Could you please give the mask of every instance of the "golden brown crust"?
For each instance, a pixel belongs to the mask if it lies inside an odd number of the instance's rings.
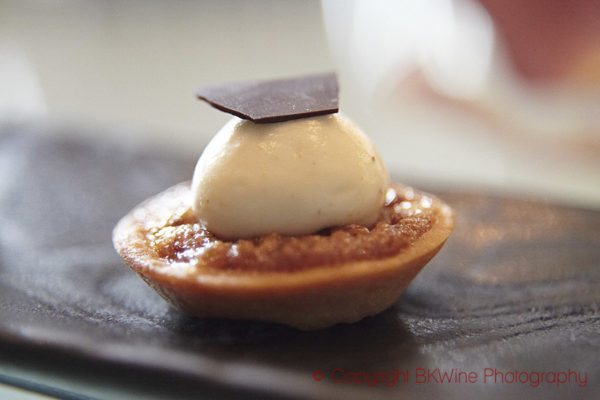
[[[427,197],[427,218],[430,223],[426,230],[420,229],[420,234],[398,247],[395,253],[375,252],[367,259],[336,259],[331,263],[316,263],[307,268],[280,269],[223,269],[207,267],[202,260],[192,259],[160,257],[152,244],[156,241],[152,236],[158,226],[175,226],[189,222],[190,214],[185,206],[188,193],[186,184],[180,184],[150,199],[134,209],[118,223],[113,233],[113,241],[118,252],[137,273],[164,298],[177,308],[191,315],[202,317],[220,317],[261,320],[284,323],[302,329],[319,329],[341,322],[353,322],[377,313],[392,305],[420,270],[440,249],[453,228],[454,222],[452,210],[438,199]],[[396,186],[397,191],[413,191],[408,187]],[[414,192],[419,200],[422,194]]]

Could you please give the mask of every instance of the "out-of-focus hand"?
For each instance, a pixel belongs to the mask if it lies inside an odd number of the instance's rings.
[[[574,0],[570,1],[554,0],[524,0],[517,2],[509,2],[502,0],[479,0],[493,19],[497,30],[505,45],[510,59],[518,72],[528,80],[547,83],[561,81],[590,84],[600,89],[600,0]]]

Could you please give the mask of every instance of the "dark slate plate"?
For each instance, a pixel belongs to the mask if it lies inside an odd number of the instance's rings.
[[[489,397],[494,398],[600,398],[600,267],[600,213],[542,203],[473,193],[437,192],[456,209],[458,227],[440,254],[430,263],[396,304],[386,312],[353,325],[342,325],[310,334],[274,324],[188,318],[171,309],[122,262],[111,247],[111,231],[117,220],[139,201],[171,185],[190,178],[194,161],[123,147],[119,148],[69,139],[51,139],[43,133],[17,126],[5,126],[0,137],[0,347],[5,361],[81,377],[82,370],[107,384],[127,382],[142,389],[161,387],[165,397],[192,397],[203,394],[232,397],[264,396],[330,399],[397,399],[401,395],[431,398]],[[568,384],[542,383],[538,388],[525,383],[482,382],[486,368],[524,372],[529,380],[544,372],[574,371]],[[370,373],[408,370],[408,382],[370,386],[332,382],[345,376],[339,370]],[[477,373],[478,383],[417,383],[417,371],[428,368],[442,372],[461,371]],[[580,388],[574,373],[587,374],[587,384]],[[314,371],[322,371],[324,379],[314,380]]]

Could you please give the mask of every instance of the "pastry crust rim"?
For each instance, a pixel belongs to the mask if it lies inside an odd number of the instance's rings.
[[[402,265],[411,260],[424,256],[444,243],[454,227],[454,215],[450,207],[437,198],[432,196],[434,200],[432,207],[436,209],[436,217],[430,229],[414,242],[401,249],[399,253],[390,257],[357,261],[343,262],[336,265],[315,266],[305,270],[291,271],[237,271],[229,270],[222,273],[212,273],[204,274],[193,266],[184,267],[185,263],[173,263],[153,256],[150,252],[129,246],[132,235],[140,237],[139,224],[133,216],[135,210],[144,206],[146,202],[141,203],[120,220],[113,230],[113,243],[119,254],[137,273],[150,276],[161,281],[172,282],[190,281],[191,277],[199,287],[208,286],[215,286],[231,288],[241,286],[258,290],[278,286],[289,288],[296,286],[314,285],[322,281],[352,278],[381,273],[389,269],[401,269]],[[156,196],[152,196],[146,201],[150,201]],[[425,242],[429,246],[422,246]]]

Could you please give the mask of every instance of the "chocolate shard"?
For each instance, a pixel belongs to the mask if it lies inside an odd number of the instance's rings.
[[[198,98],[207,102],[214,107],[220,110],[257,123],[271,123],[338,112],[339,107],[337,78],[334,72],[284,79],[234,83],[218,86],[203,87],[196,92]]]

